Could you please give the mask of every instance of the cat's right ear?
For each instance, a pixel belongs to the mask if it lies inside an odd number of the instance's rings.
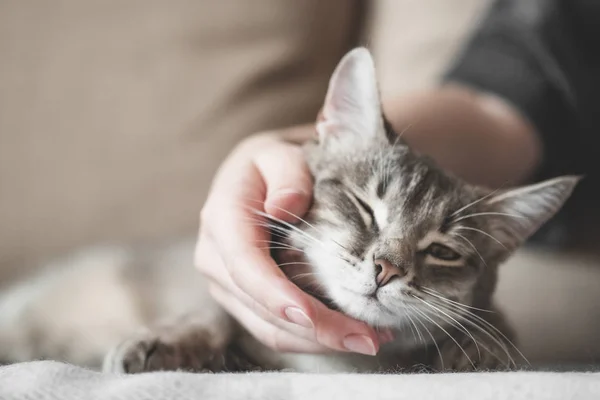
[[[487,233],[507,249],[512,251],[522,244],[545,223],[554,216],[567,200],[580,180],[581,176],[564,176],[502,192],[483,201],[484,211],[480,214],[488,219]]]
[[[353,141],[359,138],[369,140],[380,133],[383,129],[383,123],[374,62],[370,53],[366,48],[356,48],[344,56],[336,68],[330,80],[325,102],[318,119],[317,126],[318,140],[323,143],[334,138],[344,138],[351,136]]]

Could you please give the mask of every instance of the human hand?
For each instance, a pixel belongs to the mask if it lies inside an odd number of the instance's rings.
[[[256,224],[256,216],[250,209],[263,207],[266,213],[290,223],[298,222],[293,215],[302,216],[309,208],[313,182],[299,145],[283,139],[280,133],[269,133],[251,137],[240,144],[222,165],[215,178],[205,205],[201,212],[201,224],[194,263],[211,281],[210,288],[212,296],[252,334],[265,345],[278,351],[318,353],[334,350],[355,352],[372,355],[377,354],[380,340],[390,340],[389,333],[377,334],[372,327],[330,309],[300,289],[288,279],[271,257],[265,245],[270,238],[268,230]],[[291,128],[288,137],[310,137],[315,126],[305,126],[300,128]]]

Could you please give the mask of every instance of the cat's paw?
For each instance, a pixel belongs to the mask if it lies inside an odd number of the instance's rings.
[[[180,370],[194,372],[232,372],[260,370],[259,366],[254,363],[234,344],[223,341],[223,337],[201,329],[183,329],[173,326],[162,328],[154,332],[144,333],[123,342],[111,350],[104,360],[103,371],[114,373],[135,373],[166,370],[171,371]]]
[[[514,361],[510,347],[503,340],[499,339],[495,341],[483,339],[475,335],[471,336],[464,336],[456,337],[456,343],[452,340],[447,340],[439,347],[439,351],[434,362],[434,369],[438,371],[470,372],[477,371],[506,370],[514,367]]]
[[[199,336],[193,340],[189,338],[171,334],[164,334],[145,333],[125,341],[121,343],[110,351],[105,358],[103,368],[104,372],[121,373],[135,373],[164,370],[182,370],[198,372],[220,371],[223,367],[222,352],[221,348],[213,348],[209,341]]]

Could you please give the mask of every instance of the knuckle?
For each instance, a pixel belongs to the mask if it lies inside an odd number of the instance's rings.
[[[238,144],[234,150],[234,154],[241,153],[245,153],[248,151],[254,152],[254,150],[264,148],[265,145],[267,145],[273,141],[274,136],[273,132],[269,132],[265,131],[254,134],[244,139]]]

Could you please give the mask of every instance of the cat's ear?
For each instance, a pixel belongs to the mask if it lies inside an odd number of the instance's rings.
[[[330,80],[327,95],[317,123],[317,132],[321,143],[332,138],[343,138],[351,136],[354,141],[358,137],[369,139],[379,134],[383,128],[383,123],[375,68],[371,53],[365,48],[356,48],[345,55],[336,68]]]
[[[499,241],[508,249],[512,251],[522,244],[553,216],[556,214],[570,196],[573,190],[582,177],[575,176],[563,176],[538,183],[514,189],[508,190],[490,197],[483,202],[484,208],[482,215],[486,214],[489,222],[487,229],[489,234]]]

